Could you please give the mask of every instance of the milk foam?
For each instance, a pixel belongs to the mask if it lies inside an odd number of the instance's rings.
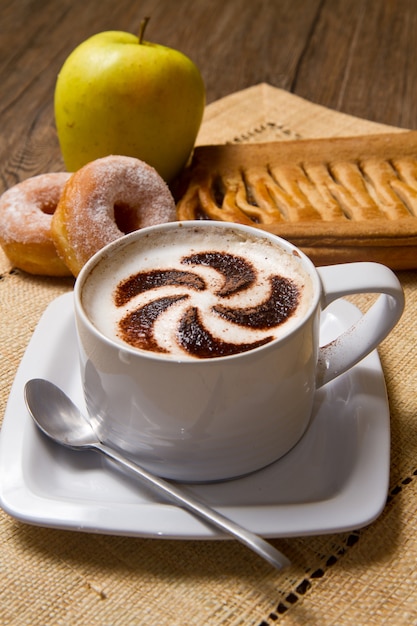
[[[152,303],[164,297],[183,297],[156,316],[152,326],[153,337],[163,355],[175,358],[194,358],[178,344],[178,328],[185,311],[191,307],[196,310],[205,330],[220,343],[232,344],[251,343],[282,337],[297,325],[309,309],[313,295],[313,285],[310,277],[297,256],[289,253],[270,241],[253,237],[240,231],[210,229],[208,233],[204,228],[195,227],[192,231],[187,228],[179,228],[175,231],[150,232],[138,241],[134,241],[114,254],[102,259],[89,275],[83,287],[82,302],[88,316],[98,330],[108,337],[125,345],[120,332],[120,320],[145,305],[152,307]],[[282,323],[274,327],[262,328],[250,328],[228,321],[214,311],[215,306],[225,306],[229,309],[255,309],[271,295],[271,276],[279,276],[289,280],[296,286],[299,296],[295,311]],[[217,295],[224,284],[225,276],[215,268],[199,264],[184,263],[184,257],[203,252],[217,252],[246,259],[256,270],[256,278],[251,286],[226,297]],[[192,289],[185,285],[169,285],[146,290],[133,297],[121,306],[116,306],[114,296],[117,286],[124,280],[141,272],[157,270],[177,270],[197,275],[205,281],[207,288],[200,290]]]

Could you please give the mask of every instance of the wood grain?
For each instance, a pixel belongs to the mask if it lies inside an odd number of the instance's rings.
[[[200,68],[206,85],[208,103],[246,87],[263,82],[285,89],[317,103],[364,118],[405,128],[415,128],[417,124],[417,60],[415,41],[417,29],[417,4],[406,0],[349,0],[256,0],[193,0],[142,0],[139,4],[126,0],[59,0],[27,0],[23,2],[3,0],[0,5],[0,192],[20,180],[42,172],[62,169],[63,165],[56,136],[53,112],[53,92],[57,74],[66,57],[82,40],[99,31],[113,29],[137,32],[142,16],[151,16],[147,34],[148,39],[180,49],[194,60]]]

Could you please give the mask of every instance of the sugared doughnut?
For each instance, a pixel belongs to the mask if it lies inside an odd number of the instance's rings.
[[[107,244],[123,235],[143,227],[176,220],[176,206],[169,188],[154,168],[133,157],[111,155],[92,161],[73,174],[66,184],[52,221],[52,234],[58,253],[76,277],[88,258]]]
[[[68,173],[61,172],[38,175],[17,184],[4,192],[0,199],[0,244],[13,265],[29,273],[56,276],[68,276],[72,274],[57,253],[54,243],[51,237],[51,225],[52,217],[65,184],[70,177]]]

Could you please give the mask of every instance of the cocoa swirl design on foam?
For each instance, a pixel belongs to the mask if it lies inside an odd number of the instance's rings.
[[[160,315],[170,307],[183,301],[183,309],[176,333],[176,341],[190,355],[197,358],[211,358],[231,355],[247,351],[270,342],[275,338],[271,334],[261,339],[247,343],[231,343],[214,336],[206,327],[200,311],[192,303],[192,292],[203,291],[208,288],[204,278],[191,271],[172,269],[139,272],[122,281],[117,285],[114,295],[114,301],[117,307],[123,306],[139,294],[155,289],[155,298],[125,315],[119,322],[119,335],[124,341],[133,346],[144,350],[162,353],[167,353],[166,349],[158,344],[154,334],[154,326]],[[290,279],[276,275],[269,276],[270,290],[266,299],[256,306],[241,308],[227,305],[227,299],[231,296],[249,289],[256,284],[257,273],[252,264],[239,256],[222,252],[208,251],[183,257],[180,262],[185,265],[200,265],[209,267],[217,271],[223,277],[223,283],[215,293],[219,302],[211,308],[212,312],[228,322],[248,329],[265,330],[274,328],[286,321],[296,310],[300,296],[298,288]],[[167,286],[179,287],[181,294],[157,296],[159,289]]]
[[[224,276],[224,283],[221,289],[216,292],[218,296],[227,297],[251,286],[256,281],[256,273],[252,265],[242,258],[232,254],[215,252],[204,252],[194,254],[183,258],[182,262],[186,264],[204,265],[217,270]]]

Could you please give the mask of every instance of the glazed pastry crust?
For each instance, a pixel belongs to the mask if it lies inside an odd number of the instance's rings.
[[[177,216],[179,220],[209,219],[242,223],[272,232],[292,242],[308,254],[316,265],[354,261],[371,260],[383,263],[394,269],[417,268],[417,130],[397,133],[351,137],[318,139],[254,144],[237,144],[197,147],[190,166],[179,183],[177,190]]]

